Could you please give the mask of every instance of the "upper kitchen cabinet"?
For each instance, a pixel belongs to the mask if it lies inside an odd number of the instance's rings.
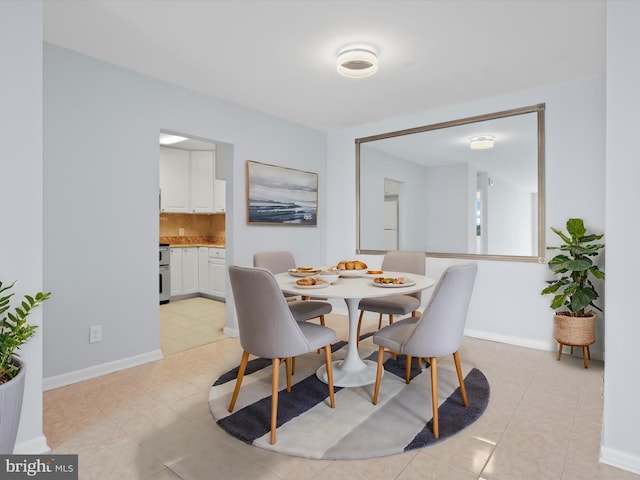
[[[190,156],[188,151],[164,147],[160,147],[160,206],[162,212],[168,212],[187,213],[191,212],[190,207],[190,195],[189,191],[190,177]]]
[[[226,210],[226,181],[216,178],[214,181],[214,205],[213,203],[214,212],[219,213],[224,213]]]
[[[209,213],[214,212],[214,151],[192,151],[190,154],[190,205],[192,213]]]
[[[160,204],[162,212],[187,213],[220,213],[225,211],[225,180],[215,179],[215,151],[190,151],[173,148],[160,147]]]

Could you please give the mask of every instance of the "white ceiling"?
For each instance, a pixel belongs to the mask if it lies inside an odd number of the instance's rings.
[[[603,74],[605,70],[605,0],[431,0],[427,1],[309,0],[288,1],[264,0],[44,0],[44,40],[184,87],[326,131],[421,111]],[[341,77],[335,70],[336,52],[349,43],[369,43],[379,50],[379,71],[365,80]]]

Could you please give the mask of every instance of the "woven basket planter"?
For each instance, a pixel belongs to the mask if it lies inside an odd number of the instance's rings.
[[[576,317],[559,314],[554,315],[554,336],[555,340],[564,345],[575,346],[584,346],[593,344],[596,340],[595,325],[597,316],[595,312],[590,312],[592,316],[586,317]]]
[[[558,356],[557,359],[560,360],[564,344],[570,346],[573,354],[573,346],[581,346],[583,350],[583,355],[584,367],[588,369],[588,364],[590,357],[589,345],[593,344],[596,340],[595,325],[597,316],[595,312],[590,312],[590,316],[586,317],[576,317],[564,315],[562,313],[554,315],[554,338],[559,344]]]

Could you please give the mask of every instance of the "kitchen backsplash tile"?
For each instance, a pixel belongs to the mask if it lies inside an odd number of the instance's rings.
[[[168,243],[174,245],[196,245],[200,244],[217,245],[225,246],[225,214],[192,214],[170,213],[160,213],[160,243]]]

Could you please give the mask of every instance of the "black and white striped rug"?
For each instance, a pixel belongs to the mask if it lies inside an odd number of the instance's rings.
[[[398,355],[396,360],[387,358],[377,406],[371,403],[374,385],[351,388],[335,388],[336,409],[330,409],[327,385],[316,378],[315,371],[324,361],[324,353],[319,355],[314,352],[298,357],[291,393],[287,393],[283,366],[280,374],[281,386],[279,397],[276,445],[269,444],[271,396],[271,360],[258,358],[249,361],[234,413],[227,410],[234,387],[238,368],[233,369],[217,379],[210,391],[209,402],[210,410],[218,425],[233,436],[247,443],[269,450],[289,455],[318,459],[358,459],[385,456],[423,447],[444,440],[466,428],[480,417],[488,405],[490,388],[487,379],[480,370],[462,364],[469,405],[466,409],[462,404],[455,367],[443,358],[438,364],[439,421],[440,439],[435,439],[432,432],[430,369],[413,365],[411,382],[408,386],[404,381],[405,363],[404,356]],[[338,342],[332,346],[334,361],[345,357],[346,342]],[[360,343],[360,355],[376,361],[378,352]]]

